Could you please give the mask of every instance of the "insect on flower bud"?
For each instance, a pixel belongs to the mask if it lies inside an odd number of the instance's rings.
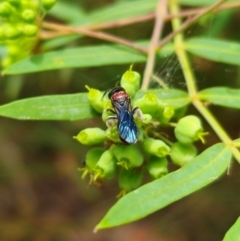
[[[80,133],[76,136],[74,136],[74,139],[78,140],[81,144],[88,145],[92,145],[104,142],[106,138],[106,136],[105,131],[99,128],[88,128],[78,132]]]
[[[159,157],[151,155],[151,157],[150,155],[147,162],[147,166],[146,166],[149,173],[152,178],[156,179],[160,178],[164,176],[168,173],[168,162],[166,157]]]
[[[139,73],[132,70],[132,64],[129,69],[123,75],[121,79],[121,85],[132,98],[133,98],[138,90],[139,90],[140,86],[140,81],[141,77]]]
[[[203,143],[204,141],[203,136],[207,134],[208,133],[204,133],[203,130],[202,124],[200,120],[197,116],[192,115],[188,115],[180,119],[176,126],[174,130],[175,136],[179,142],[186,144],[189,144],[195,141],[201,139]]]
[[[158,157],[163,157],[170,154],[170,147],[167,145],[161,140],[159,140],[151,138],[145,138],[143,142],[143,149],[148,153]]]
[[[113,154],[111,150],[106,150],[101,156],[99,160],[96,165],[96,170],[94,178],[96,180],[99,178],[109,179],[113,177],[114,177],[117,168],[116,164],[116,160],[117,161]]]
[[[91,106],[98,112],[101,113],[103,112],[104,108],[103,93],[100,91],[96,89],[92,88],[90,88],[90,87],[86,85],[85,88],[89,91],[87,95],[89,101]]]
[[[117,160],[117,164],[124,167],[125,169],[129,169],[129,168],[141,166],[143,162],[143,156],[142,154],[136,145],[127,145],[129,146],[123,145],[116,145],[114,146],[113,146],[112,150]]]
[[[143,177],[143,175],[141,171],[133,169],[127,170],[123,168],[122,168],[119,175],[118,179],[119,185],[119,187],[125,191],[125,193],[135,189],[139,187],[141,185]]]
[[[195,146],[191,144],[183,144],[179,142],[175,142],[171,147],[171,151],[170,155],[173,162],[177,165],[182,166],[191,161],[195,158],[197,154],[197,150]]]

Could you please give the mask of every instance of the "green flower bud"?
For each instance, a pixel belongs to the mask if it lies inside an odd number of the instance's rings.
[[[148,159],[147,164],[146,166],[149,173],[152,178],[156,179],[160,178],[164,176],[168,173],[168,162],[166,157],[159,157],[151,155]]]
[[[78,132],[80,133],[76,136],[74,136],[74,139],[78,140],[81,144],[88,145],[92,145],[104,142],[106,138],[106,136],[105,131],[99,128],[88,128]]]
[[[129,69],[123,75],[121,79],[121,84],[120,84],[132,98],[133,98],[138,90],[139,90],[140,86],[140,81],[141,77],[139,73],[134,71],[132,71],[132,64]]]
[[[31,0],[31,9],[36,10],[34,11],[38,11],[40,7],[40,3],[39,0]]]
[[[134,167],[138,167],[142,165],[143,163],[143,156],[142,154],[136,145],[116,145],[114,146],[113,146],[112,150],[117,160],[117,164],[124,167],[126,169],[128,169]]]
[[[167,145],[161,140],[151,138],[147,138],[143,140],[143,149],[148,153],[158,157],[163,157],[169,154],[170,154],[170,147]]]
[[[57,0],[42,0],[42,5],[45,10],[48,11],[56,4]]]
[[[7,25],[9,26],[5,26],[4,29],[4,34],[7,39],[12,40],[17,39],[20,35],[20,33],[17,28],[12,26],[13,25]]]
[[[91,149],[87,152],[87,153],[85,162],[87,167],[88,167],[90,171],[94,171],[96,167],[96,165],[99,160],[101,156],[104,152],[105,150],[104,148],[96,147]]]
[[[170,155],[173,162],[177,165],[182,166],[191,161],[195,158],[197,154],[197,150],[195,146],[191,144],[183,144],[179,142],[175,142],[171,147],[171,151]]]
[[[3,2],[1,3],[0,4],[0,17],[8,17],[10,16],[12,12],[12,8],[10,4],[7,2]]]
[[[117,127],[117,124],[116,126],[109,128],[106,130],[106,138],[110,140],[115,143],[122,143],[120,139],[119,138]]]
[[[188,115],[180,119],[176,126],[174,130],[175,136],[179,142],[186,144],[189,144],[199,139],[200,139],[204,142],[203,136],[207,134],[208,133],[203,133],[203,128],[200,119],[196,116],[192,115]]]
[[[153,117],[155,117],[159,110],[158,109],[162,104],[162,102],[160,101],[155,93],[146,93],[143,97],[135,100],[133,105],[139,107],[144,114],[149,114]]]
[[[106,151],[102,148],[98,147],[90,149],[87,153],[85,163],[85,167],[77,169],[82,172],[83,172],[82,177],[83,178],[84,178],[89,174],[93,174],[95,171],[96,165],[104,151]],[[90,184],[91,182],[93,180],[90,180]]]
[[[21,15],[22,19],[27,22],[34,22],[36,18],[36,14],[33,10],[29,9],[27,9],[23,11]]]
[[[38,26],[37,26],[33,24],[28,24],[24,26],[22,30],[22,32],[23,32],[25,36],[29,37],[33,37],[37,35],[38,31]]]
[[[111,150],[106,150],[101,156],[99,160],[96,165],[94,180],[96,181],[99,178],[109,179],[113,177],[116,173],[117,166],[116,165],[116,161],[117,161],[113,154]]]
[[[123,168],[122,168],[118,177],[119,187],[124,190],[120,193],[122,194],[126,194],[125,193],[135,189],[139,187],[141,185],[143,177],[143,175],[141,171],[133,169],[127,170]]]
[[[142,114],[142,118],[141,119],[142,123],[147,124],[151,123],[152,119],[152,116],[148,114]]]
[[[90,87],[86,85],[85,87],[86,87],[89,92],[88,92],[87,96],[91,106],[98,112],[101,113],[103,112],[104,108],[103,93],[100,91],[96,89],[92,88],[90,88]]]
[[[158,120],[161,124],[165,124],[169,122],[170,120],[174,115],[174,108],[172,106],[166,105],[163,110],[164,111],[158,111],[162,114],[159,114],[157,118]]]

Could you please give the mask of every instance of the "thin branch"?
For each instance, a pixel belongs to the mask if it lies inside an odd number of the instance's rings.
[[[85,27],[92,30],[96,30],[114,28],[121,27],[133,24],[149,21],[154,19],[155,18],[155,14],[154,12],[144,15],[133,17],[111,22],[108,22],[90,25],[89,25]],[[190,17],[190,16],[198,14],[199,12],[208,9],[205,7],[203,8],[195,8],[186,10],[182,10],[182,11],[176,14],[168,14],[165,16],[165,20],[168,21],[172,20],[173,18],[182,17]],[[228,3],[218,7],[213,11],[216,12],[228,9],[235,8],[240,6],[240,2],[231,2],[233,3]]]
[[[154,27],[150,43],[148,53],[148,57],[146,65],[144,72],[144,75],[141,89],[145,91],[148,87],[152,73],[154,69],[155,62],[156,48],[158,44],[160,36],[161,36],[164,25],[164,22],[165,16],[167,13],[167,0],[159,0],[158,3],[155,14],[156,15]]]
[[[163,39],[160,42],[157,48],[157,50],[161,49],[164,45],[170,41],[174,36],[181,32],[185,30],[189,27],[195,22],[201,18],[201,17],[210,12],[216,8],[224,2],[228,0],[219,0],[218,2],[213,4],[205,9],[201,10],[198,14],[191,18],[190,18],[183,23],[180,27],[171,33]]]
[[[44,21],[43,23],[42,21],[42,26],[47,29],[64,32],[66,34],[70,33],[74,33],[81,34],[86,36],[104,40],[111,42],[112,42],[125,45],[126,46],[130,47],[142,53],[147,54],[147,52],[146,48],[144,48],[135,44],[132,42],[122,38],[118,37],[102,32],[98,31],[98,32],[93,31],[86,28],[76,28],[58,24],[49,23]]]

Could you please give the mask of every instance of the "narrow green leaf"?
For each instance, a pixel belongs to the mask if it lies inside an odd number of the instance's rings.
[[[83,22],[86,16],[84,10],[82,9],[80,4],[77,4],[71,1],[57,1],[56,5],[52,8],[49,14],[54,16],[60,19],[72,24],[76,23],[81,24],[82,20]]]
[[[238,43],[225,40],[221,40],[206,38],[202,38],[198,37],[200,38],[192,38],[188,40],[185,42],[185,46],[186,50],[195,55],[214,61],[230,64],[240,65],[240,44]]]
[[[0,116],[8,117],[17,119],[26,120],[79,120],[84,119],[91,118],[97,115],[93,110],[89,104],[86,93],[78,93],[80,94],[57,95],[38,97],[31,98],[15,101],[11,103],[0,106]]]
[[[119,64],[145,62],[146,56],[138,52],[126,47],[117,45],[102,45],[100,46],[94,46],[75,48],[63,50],[55,51],[37,55],[30,57],[24,59],[12,65],[5,70],[4,70],[3,74],[15,74],[28,73],[56,69],[68,68],[79,67],[84,67],[99,66]],[[173,45],[168,45],[157,54],[161,57],[165,57],[173,52]]]
[[[240,89],[233,89],[225,87],[214,87],[206,89],[205,89],[199,92],[198,95],[199,98],[204,101],[207,101],[213,104],[222,106],[227,107],[235,108],[239,109],[240,107]]]
[[[240,241],[240,216],[237,220],[230,229],[229,229],[224,237],[223,241]]]
[[[187,93],[181,90],[173,89],[164,90],[166,89],[158,89],[153,92],[156,93],[156,94],[161,101],[177,109],[185,106],[189,104],[190,103],[190,99]],[[144,91],[140,91],[136,94],[135,99],[141,98],[145,93]],[[149,92],[154,90],[150,90],[146,92]]]
[[[222,143],[219,143],[207,149],[192,161],[176,171],[171,173],[160,179],[147,184],[131,192],[119,200],[108,212],[96,227],[97,231],[99,229],[108,228],[125,224],[140,219],[184,197],[207,185],[217,179],[225,172],[230,162],[231,156],[231,149]]]

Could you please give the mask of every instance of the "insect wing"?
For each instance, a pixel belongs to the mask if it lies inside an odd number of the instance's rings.
[[[136,143],[138,136],[138,131],[135,123],[133,117],[132,113],[127,110],[120,112],[119,118],[118,131],[120,139],[124,142],[130,144]]]

